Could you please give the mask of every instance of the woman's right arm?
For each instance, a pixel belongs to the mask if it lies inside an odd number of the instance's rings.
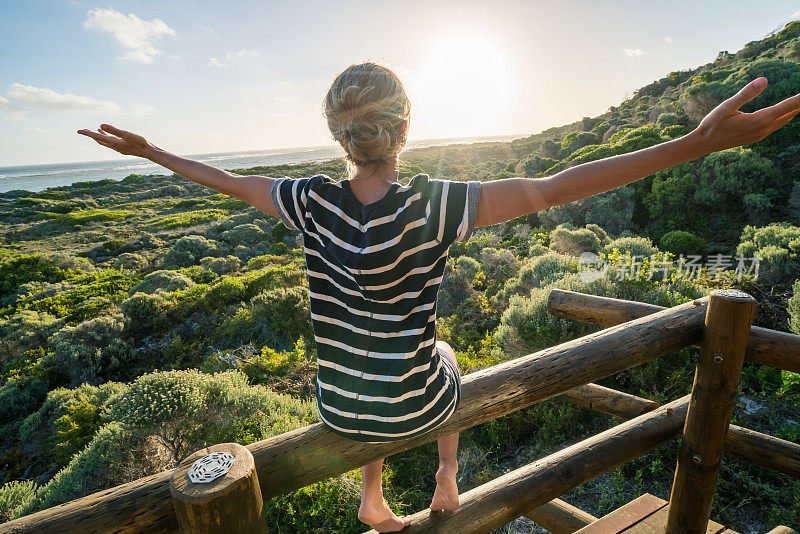
[[[756,97],[766,86],[766,78],[758,78],[743,88],[735,95],[720,104],[703,119],[696,129],[682,137],[637,151],[579,165],[564,170],[552,176],[539,179],[511,178],[482,183],[482,192],[477,211],[475,227],[488,226],[617,188],[678,164],[695,159],[716,151],[757,142],[789,122],[800,110],[800,93],[779,103],[752,113],[744,113],[738,110],[742,105]]]
[[[270,191],[274,178],[252,175],[240,175],[170,153],[152,144],[140,135],[119,129],[107,124],[102,124],[99,132],[83,129],[76,132],[92,138],[98,143],[122,154],[143,157],[173,171],[183,177],[210,188],[218,192],[238,198],[264,212],[277,217],[278,213],[273,204]]]

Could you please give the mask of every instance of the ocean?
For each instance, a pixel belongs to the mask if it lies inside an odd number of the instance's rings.
[[[0,193],[22,189],[32,192],[42,191],[48,188],[69,185],[75,182],[109,179],[120,180],[131,174],[162,174],[171,175],[172,171],[142,158],[127,158],[99,161],[0,167]],[[188,155],[184,156],[204,163],[225,169],[233,169],[306,162],[323,159],[328,159],[342,156],[344,151],[337,145],[325,146],[264,150]],[[408,148],[493,141],[507,141],[522,137],[521,135],[466,138],[455,138],[411,141],[407,144]]]

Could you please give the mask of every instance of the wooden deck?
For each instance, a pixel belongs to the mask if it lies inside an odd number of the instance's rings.
[[[635,500],[579,530],[574,534],[664,534],[668,509],[668,502],[649,494],[645,494]],[[715,522],[709,521],[706,534],[739,534]]]

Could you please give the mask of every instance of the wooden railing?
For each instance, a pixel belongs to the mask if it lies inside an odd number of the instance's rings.
[[[404,532],[438,532],[485,533],[525,515],[556,534],[571,532],[595,518],[557,499],[560,495],[677,437],[685,435],[676,475],[676,489],[693,477],[706,481],[697,490],[687,489],[691,499],[673,495],[675,517],[689,516],[687,525],[671,519],[669,533],[693,532],[708,520],[707,505],[689,509],[701,501],[710,505],[722,452],[796,478],[800,477],[800,445],[728,424],[738,382],[742,359],[800,372],[800,336],[749,326],[754,300],[745,294],[721,291],[670,309],[553,289],[547,305],[551,314],[610,328],[463,376],[461,406],[445,423],[420,437],[383,444],[364,444],[337,435],[319,423],[242,447],[231,445],[240,467],[217,481],[192,486],[185,483],[186,469],[197,453],[173,469],[109,489],[0,525],[0,532],[118,533],[175,532],[180,527],[182,534],[201,532],[254,532],[263,530],[262,499],[269,499],[448,435],[554,397],[625,419],[623,423],[462,494],[459,509],[447,513],[417,512]],[[661,406],[654,402],[593,384],[599,380],[687,346],[701,346],[697,375],[692,395]],[[692,441],[696,430],[711,432],[713,444]],[[701,399],[723,391],[725,396],[710,404]],[[240,513],[219,513],[235,507]],[[709,414],[708,404],[717,407]]]

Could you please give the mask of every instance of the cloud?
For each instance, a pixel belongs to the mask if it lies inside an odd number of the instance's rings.
[[[155,42],[165,35],[175,35],[175,31],[160,19],[156,18],[149,21],[142,19],[131,13],[127,16],[113,9],[94,8],[87,13],[87,18],[82,24],[84,28],[97,30],[111,34],[125,50],[124,54],[117,59],[128,60],[146,63],[152,62],[154,56],[163,53],[155,47]]]
[[[201,30],[209,34],[209,35],[213,35],[215,34],[215,30],[212,28],[201,24],[200,27]]]
[[[25,85],[18,83],[12,83],[6,92],[4,97],[0,95],[0,108],[9,110],[15,120],[25,119],[21,112],[32,111],[67,112],[78,111],[111,114],[144,115],[154,112],[155,108],[141,104],[129,104],[125,107],[110,101],[102,101],[90,97],[80,96],[69,93],[59,93],[49,88]]]
[[[229,60],[234,58],[253,57],[259,56],[262,53],[254,50],[242,49],[235,52],[226,52],[226,59]]]
[[[665,36],[664,39],[667,42],[665,43],[672,44],[673,42],[673,37],[671,36]]]
[[[645,55],[645,52],[641,49],[638,48],[634,49],[629,48],[625,48],[624,50],[623,48],[623,53],[630,57],[637,57]]]
[[[222,63],[214,57],[210,57],[209,60],[208,65],[220,68],[225,67],[226,65]]]
[[[791,14],[789,18],[791,19],[795,19],[800,18],[800,10],[798,10]]]

